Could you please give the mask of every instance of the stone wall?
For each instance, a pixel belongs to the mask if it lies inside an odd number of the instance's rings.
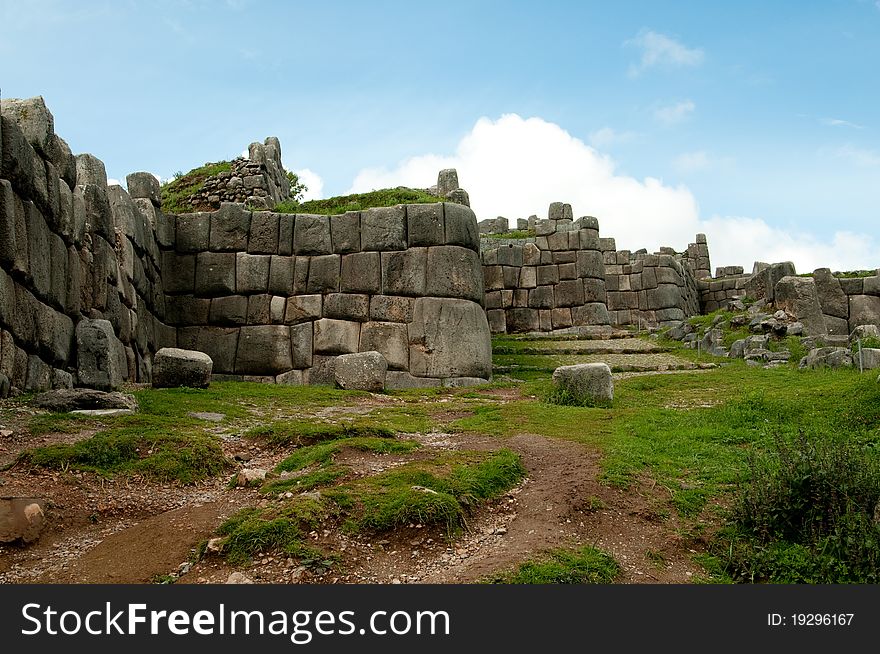
[[[575,221],[549,220],[537,222],[538,237],[516,241],[489,238],[481,240],[486,309],[491,330],[496,333],[546,331],[596,325],[608,325],[609,317],[605,302],[605,270],[599,246],[598,222],[595,218],[586,217]],[[551,216],[555,210],[551,204]]]
[[[606,274],[607,304],[612,324],[620,326],[628,325],[647,326],[669,326],[699,313],[699,296],[695,279],[686,260],[669,248],[662,248],[660,252],[652,254],[642,251],[632,253],[626,250],[616,251],[613,239],[603,239],[603,256]]]
[[[249,159],[237,158],[231,162],[232,169],[210,177],[206,180],[198,193],[194,194],[190,200],[192,207],[199,210],[218,210],[223,202],[245,203],[254,208],[272,209],[290,196],[290,183],[281,161],[281,148],[279,140],[275,137],[267,137],[263,144],[255,142],[249,145]]]
[[[383,353],[389,365],[388,386],[455,384],[454,378],[490,378],[491,352],[483,301],[483,290],[475,217],[469,208],[451,203],[421,205],[403,205],[332,216],[249,211],[241,204],[224,204],[218,212],[186,214],[170,217],[176,227],[175,247],[162,255],[169,322],[178,328],[178,347],[203,351],[212,356],[215,372],[228,378],[289,383],[333,383],[331,363],[337,355],[374,350]]]
[[[141,197],[134,201],[118,186],[108,187],[104,165],[89,153],[74,157],[66,143],[54,133],[54,119],[40,97],[24,101],[2,99],[0,189],[0,371],[17,389],[37,391],[53,387],[68,387],[80,380],[97,387],[111,387],[125,380],[149,380],[151,353],[166,342],[173,344],[175,334],[162,323],[164,303],[156,229],[158,221],[158,181],[143,185]]]
[[[22,391],[79,385],[108,389],[127,381],[150,382],[152,356],[160,347],[180,347],[209,353],[219,378],[300,383],[333,383],[332,363],[339,354],[377,350],[388,361],[387,387],[456,385],[491,377],[490,335],[483,304],[484,294],[476,220],[470,208],[454,203],[407,205],[329,216],[284,214],[249,210],[243,204],[223,203],[217,211],[166,216],[161,210],[159,181],[147,172],[128,175],[127,188],[108,186],[104,165],[91,154],[75,156],[54,131],[54,120],[40,98],[23,101],[3,100],[0,145],[0,372]],[[251,151],[251,161],[259,161],[262,153],[280,165],[280,146],[269,141]]]

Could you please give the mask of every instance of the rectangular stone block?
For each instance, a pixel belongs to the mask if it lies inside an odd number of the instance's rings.
[[[290,328],[282,325],[241,327],[235,361],[235,373],[246,375],[267,375],[274,376],[293,368],[291,354]]]
[[[212,298],[211,303],[209,317],[209,322],[213,325],[242,325],[247,322],[248,310],[248,298],[240,295],[216,298]],[[266,324],[267,320],[260,324]]]
[[[313,322],[306,322],[294,325],[290,329],[292,366],[296,369],[304,369],[312,366],[313,362]]]
[[[558,329],[567,328],[572,326],[572,313],[570,308],[556,308],[551,310],[551,321],[553,329]]]
[[[195,289],[196,295],[205,296],[234,295],[236,286],[236,253],[203,252],[196,255],[196,266]]]
[[[561,251],[555,251],[551,253],[553,264],[573,263],[572,264],[576,262],[577,252],[576,250],[565,250]]]
[[[546,285],[544,286],[539,286],[529,291],[529,308],[538,309],[550,309],[554,307],[554,293],[552,285]]]
[[[364,322],[369,321],[369,296],[365,294],[332,293],[325,296],[323,303],[323,317]]]
[[[601,253],[594,250],[579,250],[576,255],[576,264],[578,277],[600,279],[604,279],[607,273],[611,273],[613,271],[607,270]]]
[[[407,323],[412,321],[414,300],[409,297],[377,295],[371,297],[370,302],[370,318],[374,321]]]
[[[404,250],[407,246],[406,212],[403,206],[372,208],[361,213],[361,246],[364,251],[387,251]]]
[[[518,284],[519,288],[529,289],[537,286],[537,268],[534,266],[525,266],[520,269]]]
[[[864,283],[863,278],[839,278],[840,285],[844,293],[848,295],[860,295],[864,294]]]
[[[445,239],[443,204],[437,203],[435,204],[418,204],[406,206],[407,234],[408,245],[412,247],[417,246],[427,246],[444,245]]]
[[[573,280],[577,278],[576,263],[564,263],[558,265],[559,271],[559,276],[560,280]]]
[[[501,291],[490,291],[485,293],[485,306],[487,310],[494,309],[498,309],[502,308],[501,297]]]
[[[211,357],[213,364],[211,373],[224,374],[230,374],[234,373],[236,355],[239,333],[239,328],[207,327],[183,327],[177,330],[177,338],[178,348],[200,351]]]
[[[547,236],[549,250],[556,251],[566,250],[569,248],[568,237],[568,232],[558,231]]]
[[[523,266],[538,266],[541,262],[541,250],[533,243],[527,243],[523,245]]]
[[[618,291],[628,291],[632,290],[630,280],[630,275],[624,274],[619,276],[618,281]]]
[[[174,325],[188,326],[199,325],[205,325],[209,322],[210,304],[211,300],[204,298],[197,298],[186,296],[171,296],[167,298],[166,305],[166,319],[169,324]]]
[[[363,352],[372,351],[380,352],[387,361],[389,369],[398,370],[407,370],[409,366],[409,347],[407,326],[401,323],[391,322],[366,322],[361,326],[359,351]]]
[[[211,213],[177,214],[175,221],[176,235],[174,243],[176,251],[183,253],[194,253],[208,250],[209,244],[210,223]]]
[[[504,288],[504,284],[503,267],[499,265],[483,265],[484,285],[484,289],[487,291],[499,290]]]
[[[548,265],[553,264],[553,253],[550,251],[541,251],[540,258],[540,265]]]
[[[547,236],[542,236],[540,235],[535,237],[534,243],[537,248],[541,251],[549,251],[549,246]]]
[[[277,254],[281,256],[288,256],[293,254],[293,243],[295,214],[279,214],[279,226],[278,249]]]
[[[381,289],[381,257],[379,252],[360,252],[341,256],[341,292],[367,293],[372,294],[379,293]]]
[[[321,318],[322,314],[322,295],[318,294],[311,295],[298,295],[290,297],[287,301],[284,320],[285,324],[291,325],[307,321],[312,321]]]
[[[483,276],[479,256],[475,251],[464,247],[446,245],[427,248],[427,270],[431,271],[426,277],[425,295],[435,297],[446,297],[468,299],[482,305],[483,301]]]
[[[479,252],[479,237],[476,218],[472,210],[468,207],[454,203],[443,203],[445,228],[445,244],[450,245],[456,245],[471,249]]]
[[[249,325],[263,325],[283,322],[284,307],[286,304],[285,298],[279,298],[282,302],[281,315],[278,320],[272,320],[271,310],[272,296],[265,294],[259,295],[252,295],[245,298],[246,302],[246,318],[245,323]],[[215,324],[214,313],[214,309],[219,299],[212,300],[212,315],[211,322]],[[221,298],[220,300],[225,300],[229,298]],[[235,324],[244,324],[239,322],[234,323]],[[240,296],[231,296],[234,297],[242,297]]]
[[[323,355],[353,353],[358,351],[360,332],[360,323],[354,321],[338,320],[323,318],[314,322],[314,353]]]
[[[266,254],[273,255],[277,253],[279,240],[279,214],[266,211],[252,213],[250,224],[250,233],[248,239],[247,251],[252,254]]]
[[[361,251],[360,216],[360,212],[347,212],[343,214],[330,216],[330,225],[332,249],[334,253],[352,253]]]
[[[414,247],[404,251],[396,252],[385,252],[381,253],[382,277],[382,293],[388,295],[425,296],[428,253],[428,248],[422,247]]]
[[[523,250],[521,246],[508,244],[500,246],[497,250],[498,262],[500,265],[521,267],[523,264]]]
[[[506,323],[508,333],[540,331],[540,322],[538,310],[526,308],[514,308],[506,310]]]
[[[584,300],[586,303],[593,302],[605,302],[606,286],[605,281],[591,278],[583,278],[584,292]]]
[[[502,291],[502,306],[505,308],[513,307],[518,308],[526,308],[529,306],[528,301],[529,293],[530,289],[517,289],[512,291],[508,290]]]
[[[490,332],[494,334],[506,333],[507,329],[506,324],[506,312],[502,309],[494,309],[492,310],[487,310],[487,319],[489,324]]]
[[[0,265],[8,270],[12,269],[15,263],[17,247],[16,243],[15,224],[16,219],[15,212],[15,199],[11,184],[8,180],[0,179]]]
[[[288,256],[272,255],[270,259],[268,285],[268,292],[273,294],[289,296],[293,294],[294,284],[294,257]]]
[[[554,287],[555,301],[555,307],[570,307],[584,304],[584,289],[582,280],[562,280]]]
[[[332,253],[332,246],[329,217],[324,215],[297,214],[295,219],[293,248],[296,255],[326,255]]]
[[[556,284],[559,280],[559,271],[557,265],[542,265],[537,267],[537,283],[539,286],[544,285]]]
[[[210,214],[210,230],[209,249],[216,252],[225,252],[229,251],[240,252],[246,251],[248,236],[250,231],[251,213],[239,204],[223,202],[219,210]]]
[[[517,287],[519,280],[519,274],[520,268],[509,266],[502,266],[502,275],[505,288],[512,289]]]
[[[271,255],[253,255],[241,252],[235,254],[236,278],[236,293],[241,294],[266,293],[268,288],[269,272],[271,259]]]
[[[425,377],[416,377],[407,372],[389,370],[386,374],[386,388],[389,390],[402,390],[420,388],[435,388],[441,386],[441,380],[437,378]]]
[[[296,256],[294,265],[293,290],[293,294],[307,294],[308,278],[311,260],[311,256]]]
[[[491,375],[491,347],[488,323],[483,308],[475,302],[454,298],[420,298],[415,301],[413,321],[408,325],[408,338],[410,347],[409,364],[411,374],[416,376],[445,378],[464,376],[488,379]]]
[[[579,237],[579,249],[587,250],[587,249],[601,251],[599,234],[598,230],[588,229],[582,229],[578,231]]]
[[[340,276],[341,256],[336,254],[331,255],[315,256],[311,258],[308,277],[307,292],[311,294],[316,293],[331,293],[339,291],[340,283]]]

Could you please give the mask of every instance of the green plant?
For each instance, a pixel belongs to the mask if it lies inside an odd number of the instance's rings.
[[[515,571],[499,573],[487,579],[487,583],[500,584],[611,584],[620,572],[620,566],[611,555],[598,549],[588,546],[575,550],[556,549],[537,559],[521,563]]]
[[[233,163],[229,161],[219,161],[221,162],[208,163],[185,174],[178,171],[173,179],[162,185],[161,190],[161,208],[166,213],[182,213],[208,209],[212,207],[194,206],[190,200],[192,196],[199,192],[207,179],[221,172],[230,171]]]
[[[290,184],[289,200],[299,204],[308,188],[305,183],[301,181],[298,175],[291,171],[287,171],[287,177]]]
[[[320,214],[334,215],[344,213],[348,211],[359,211],[375,207],[387,207],[402,204],[445,202],[444,199],[430,195],[422,190],[400,187],[391,189],[386,189],[365,193],[341,196],[318,200],[312,200],[301,203],[295,200],[288,200],[276,205],[275,211],[285,213]]]

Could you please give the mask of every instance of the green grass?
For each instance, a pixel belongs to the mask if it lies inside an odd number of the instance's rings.
[[[330,463],[336,454],[346,448],[381,454],[398,454],[407,453],[419,447],[417,441],[402,441],[387,437],[373,437],[361,436],[344,438],[319,443],[296,450],[276,466],[276,472],[296,472],[312,465],[321,465]]]
[[[136,415],[118,419],[119,424],[90,438],[71,444],[58,444],[26,451],[19,457],[18,464],[65,470],[69,468],[109,475],[118,474],[139,474],[165,481],[173,480],[189,483],[220,474],[229,467],[216,440],[209,436],[195,432],[180,433],[178,423],[151,419]]]
[[[516,570],[496,574],[487,579],[487,583],[500,584],[611,584],[620,573],[620,566],[612,556],[598,549],[589,546],[574,550],[556,549],[543,556],[520,564]]]
[[[343,525],[348,531],[377,533],[413,523],[428,525],[439,524],[445,526],[448,534],[453,536],[464,525],[467,512],[477,502],[496,497],[516,485],[526,474],[519,455],[505,448],[493,453],[457,452],[426,462],[412,462],[373,476],[360,479],[326,491],[326,495],[348,515]]]
[[[293,446],[297,447],[308,446],[324,441],[329,441],[345,438],[363,437],[392,438],[396,435],[393,430],[381,425],[360,424],[352,422],[335,423],[319,422],[315,420],[301,419],[278,421],[268,424],[255,427],[245,433],[245,437],[258,438],[265,438],[269,444],[276,446]]]
[[[421,190],[398,187],[391,189],[385,189],[366,193],[335,197],[298,203],[291,201],[282,202],[275,207],[275,211],[286,213],[317,214],[335,215],[344,213],[348,211],[359,211],[376,207],[388,207],[403,204],[411,204],[445,202],[444,199],[431,195]]]
[[[207,179],[219,173],[231,170],[233,164],[229,161],[223,161],[212,163],[208,163],[172,180],[161,187],[161,207],[163,212],[176,214],[211,209],[211,207],[195,207],[188,201],[194,194],[199,192]]]
[[[265,494],[269,495],[287,492],[304,492],[327,486],[331,484],[348,473],[348,469],[343,466],[333,465],[325,465],[317,469],[300,476],[272,481],[263,485],[262,490]]]
[[[237,565],[246,563],[256,554],[276,550],[288,555],[302,558],[316,556],[315,549],[306,544],[307,528],[315,524],[317,508],[312,506],[306,501],[299,505],[315,512],[303,511],[297,514],[289,512],[284,515],[267,516],[264,512],[256,508],[243,509],[223,523],[217,533],[226,537],[223,543],[222,552],[230,563]]]

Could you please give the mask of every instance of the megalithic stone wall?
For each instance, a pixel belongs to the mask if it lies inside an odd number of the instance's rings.
[[[77,379],[76,342],[86,351],[101,340],[105,378],[96,379],[94,385],[108,387],[124,380],[149,380],[151,353],[166,342],[174,344],[174,331],[160,321],[164,296],[159,269],[159,251],[152,222],[158,213],[158,182],[153,178],[152,199],[133,200],[119,187],[108,187],[104,165],[90,154],[74,156],[65,142],[54,133],[54,119],[41,98],[26,100],[2,100],[0,188],[0,373],[8,377],[15,388],[35,391],[72,385]]]
[[[470,208],[452,203],[401,206],[330,216],[282,214],[248,210],[241,204],[222,204],[218,211],[174,216],[161,212],[159,182],[147,172],[127,176],[128,191],[108,184],[103,163],[90,154],[75,156],[54,131],[54,120],[41,98],[2,101],[0,168],[0,372],[22,391],[81,385],[113,389],[123,381],[150,382],[152,355],[161,347],[174,346],[204,351],[212,357],[218,377],[290,383],[332,383],[332,360],[342,353],[377,350],[389,361],[388,387],[452,385],[491,377],[491,337],[483,305],[483,284],[476,220]],[[266,143],[267,150],[280,152],[280,144]]]
[[[229,378],[290,383],[333,383],[332,361],[337,355],[374,350],[381,352],[389,363],[389,386],[436,385],[458,378],[490,378],[491,354],[489,330],[483,307],[483,287],[475,216],[469,208],[451,202],[372,209],[332,216],[249,211],[241,204],[224,204],[218,212],[186,214],[168,217],[175,223],[176,245],[162,254],[168,321],[178,328],[178,347],[205,351],[214,360],[214,372]]]
[[[599,246],[598,222],[595,218],[586,217],[573,221],[559,218],[538,222],[538,237],[520,241],[486,238],[481,241],[487,315],[491,329],[494,333],[548,331],[584,326],[608,325],[609,318],[605,303],[605,270]],[[552,216],[558,202],[550,206]]]

